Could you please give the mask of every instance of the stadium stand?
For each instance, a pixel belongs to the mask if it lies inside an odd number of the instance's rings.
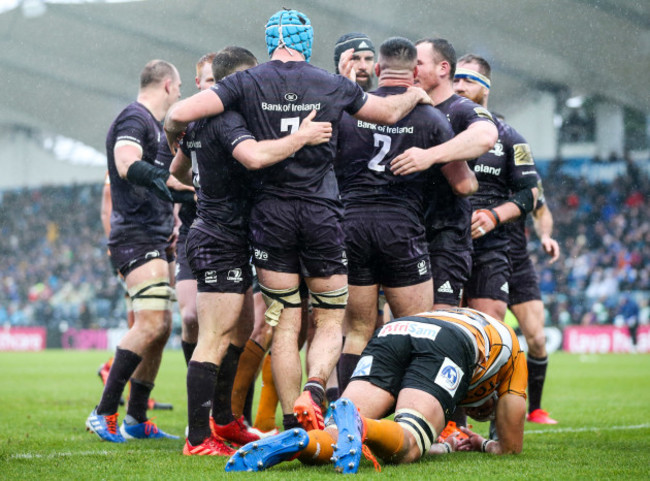
[[[647,166],[649,161],[635,162],[618,159],[607,163],[588,161],[590,171],[616,172],[608,179],[577,175],[570,162],[561,160],[551,163],[546,169],[544,180],[548,202],[555,219],[555,234],[563,249],[563,256],[557,263],[549,265],[534,234],[529,245],[540,275],[542,292],[548,313],[546,325],[565,326],[571,324],[611,324],[631,302],[638,306],[640,323],[647,323],[650,312],[648,301],[650,289],[650,220],[646,214],[649,207],[650,175],[638,166]],[[42,326],[58,330],[63,325],[74,328],[110,328],[124,325],[125,314],[122,289],[112,272],[106,253],[106,243],[99,220],[99,209],[102,184],[90,184],[0,191],[0,256],[3,260],[3,274],[0,280],[0,325],[21,326]]]

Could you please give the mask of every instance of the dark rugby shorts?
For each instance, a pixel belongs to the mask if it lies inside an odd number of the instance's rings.
[[[169,263],[167,252],[168,244],[162,243],[157,245],[147,244],[120,244],[109,247],[111,264],[125,279],[130,272],[154,259],[161,259]]]
[[[390,393],[396,398],[401,390],[407,388],[415,389],[431,394],[441,403],[446,417],[450,416],[459,402],[466,396],[473,373],[474,349],[469,339],[458,328],[446,323],[433,320],[434,324],[420,323],[417,317],[394,320],[377,330],[364,350],[351,379],[367,381]],[[410,328],[421,331],[418,335],[423,337],[415,337],[404,332],[400,334],[381,335],[386,331],[406,322],[411,323]],[[434,340],[422,333],[433,329],[438,330]]]
[[[509,299],[509,281],[511,278],[512,271],[507,251],[503,250],[485,250],[480,252],[476,252],[472,260],[472,270],[470,278],[465,287],[467,298],[475,299],[482,298],[499,300],[508,303]]]
[[[512,274],[509,281],[510,290],[509,305],[516,305],[535,300],[542,300],[541,293],[539,286],[539,276],[531,259],[527,258],[523,261],[512,265]]]
[[[440,303],[455,306],[459,306],[463,293],[463,289],[466,283],[469,278],[472,267],[472,261],[471,252],[466,250],[452,251],[444,250],[439,248],[434,250],[430,250],[430,257],[434,288],[434,303]]]
[[[226,229],[213,229],[210,234],[195,228],[191,228],[186,243],[186,253],[188,261],[197,282],[197,292],[226,293],[244,294],[252,283],[252,271],[249,261],[250,255],[245,233],[241,232],[235,233],[231,232]]]
[[[176,281],[195,280],[195,279],[186,256],[186,250],[187,232],[181,232],[178,237],[176,253],[176,269],[175,273]]]
[[[416,285],[431,279],[431,272],[429,256],[424,226],[416,219],[404,212],[381,210],[381,208],[374,209],[346,209],[343,225],[346,237],[346,250],[348,258],[348,280],[350,285],[367,286],[379,284],[389,287],[402,287]]]
[[[299,199],[264,199],[252,208],[250,226],[251,244],[253,252],[253,261],[256,267],[278,272],[298,273],[303,277],[329,277],[330,275],[347,273],[347,261],[344,244],[344,235],[342,227],[342,209]]]

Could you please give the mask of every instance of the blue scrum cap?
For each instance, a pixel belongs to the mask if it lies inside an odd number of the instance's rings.
[[[302,13],[295,10],[288,10],[284,9],[274,14],[269,20],[266,25],[266,41],[269,57],[278,48],[288,48],[293,49],[303,54],[307,62],[309,62],[312,50],[313,34],[313,29],[307,16]]]

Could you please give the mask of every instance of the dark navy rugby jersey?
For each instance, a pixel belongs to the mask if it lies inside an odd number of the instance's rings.
[[[386,207],[403,206],[415,213],[418,218],[423,218],[425,203],[425,186],[430,177],[428,171],[416,173],[406,176],[395,176],[390,169],[390,163],[395,157],[411,147],[428,148],[445,142],[454,136],[449,123],[441,112],[428,105],[417,105],[407,116],[393,126],[382,126],[358,120],[348,114],[344,114],[340,126],[335,168],[343,202],[346,208],[361,205],[375,206],[382,205]],[[406,87],[381,87],[372,93],[381,97],[406,92]]]
[[[276,60],[230,75],[214,85],[212,89],[220,98],[226,109],[235,109],[243,115],[251,131],[258,140],[267,140],[280,138],[298,130],[301,121],[313,110],[317,110],[316,121],[332,122],[333,134],[330,142],[315,146],[306,146],[289,158],[273,166],[256,171],[255,178],[260,190],[260,199],[267,195],[283,198],[299,197],[326,201],[338,201],[338,189],[333,169],[338,126],[343,110],[353,115],[362,107],[367,98],[362,89],[355,83],[341,76],[331,74],[306,62],[282,62]]]
[[[526,234],[526,225],[528,216],[522,216],[513,222],[505,224],[509,238],[509,257],[513,265],[526,261],[529,256],[527,246],[528,242],[528,238]],[[542,207],[546,202],[544,191],[541,179],[537,173],[537,178],[538,196],[536,204],[536,208]]]
[[[133,102],[122,111],[110,126],[106,140],[107,161],[110,180],[112,201],[111,227],[109,245],[128,243],[143,243],[148,244],[166,242],[173,229],[173,204],[158,198],[152,191],[145,187],[133,184],[119,176],[115,162],[114,151],[116,144],[123,141],[135,143],[142,148],[142,161],[155,165],[160,143],[165,140],[161,122],[156,119],[147,108],[137,102]]]
[[[232,157],[232,151],[241,141],[253,138],[242,116],[236,112],[226,112],[217,116],[201,120],[189,126],[185,135],[181,141],[181,148],[184,154],[192,160],[193,167],[197,172],[195,183],[198,198],[197,215],[207,226],[217,226],[235,229],[247,228],[250,205],[250,188],[248,172],[245,167]]]
[[[495,119],[499,137],[493,148],[482,156],[469,163],[477,178],[479,185],[477,192],[470,197],[473,210],[484,209],[495,207],[507,201],[513,193],[523,189],[536,187],[538,175],[529,145],[523,137],[513,128],[505,122]],[[509,241],[509,234],[505,225],[501,225],[487,235],[475,240],[474,245],[476,249],[484,249],[507,245]]]
[[[451,187],[441,171],[439,166],[431,170],[434,178],[433,189],[431,196],[432,200],[427,211],[426,219],[428,231],[428,238],[431,242],[430,247],[460,250],[472,248],[472,242],[470,233],[472,208],[469,199],[455,195]],[[462,132],[475,122],[485,121],[492,122],[492,116],[485,108],[464,97],[454,94],[450,97],[436,106],[448,119],[455,134]]]

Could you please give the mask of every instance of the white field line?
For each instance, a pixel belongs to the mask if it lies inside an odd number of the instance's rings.
[[[533,434],[575,433],[582,432],[590,432],[645,429],[650,428],[650,423],[626,426],[595,427],[575,428],[554,428],[542,430],[531,430],[525,431],[524,435]],[[9,455],[9,459],[51,459],[64,457],[89,456],[103,456],[114,455],[116,451],[107,451],[104,450],[100,451],[61,452],[47,454],[27,453]],[[138,453],[151,452],[160,452],[160,450],[139,450]]]
[[[593,432],[623,430],[633,430],[650,428],[650,422],[645,424],[642,424],[626,426],[595,427],[573,428],[555,428],[540,430],[525,430],[524,434],[543,434],[568,433]]]
[[[100,451],[91,451],[69,452],[56,452],[47,454],[29,453],[20,453],[9,456],[9,459],[49,459],[69,457],[100,456],[116,455],[116,451],[110,451],[102,450]],[[140,453],[155,452],[159,453],[162,451],[151,449],[149,450],[139,450],[136,452]]]

